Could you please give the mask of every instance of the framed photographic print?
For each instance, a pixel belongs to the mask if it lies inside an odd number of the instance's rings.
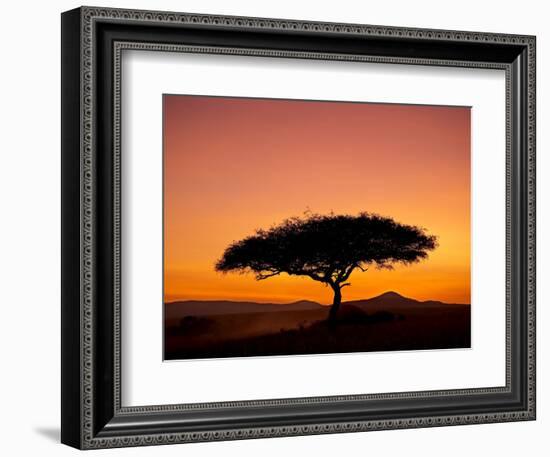
[[[82,7],[62,14],[62,443],[83,449],[451,425],[535,419],[535,37],[527,36]]]

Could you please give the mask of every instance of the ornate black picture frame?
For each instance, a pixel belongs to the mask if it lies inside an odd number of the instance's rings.
[[[84,449],[268,437],[453,425],[535,419],[535,37],[529,36],[345,24],[83,7],[62,14],[62,443]],[[332,396],[234,402],[132,407],[121,406],[120,281],[120,55],[124,49],[334,60],[399,63],[474,68],[494,68],[506,71],[507,167],[506,185],[507,199],[506,232],[506,386],[455,390]]]

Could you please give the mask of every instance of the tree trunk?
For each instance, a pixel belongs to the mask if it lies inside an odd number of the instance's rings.
[[[335,325],[337,320],[337,313],[341,303],[342,297],[341,292],[341,288],[337,285],[332,286],[334,292],[334,296],[333,303],[330,308],[328,317],[328,321],[330,325]]]

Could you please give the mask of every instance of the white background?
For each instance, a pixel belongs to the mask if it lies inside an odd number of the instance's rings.
[[[2,132],[0,136],[0,194],[2,221],[0,225],[1,311],[0,328],[2,371],[0,394],[2,441],[2,453],[8,455],[69,455],[77,452],[59,444],[60,254],[60,136],[59,132],[60,104],[60,12],[80,5],[71,1],[47,2],[29,1],[22,4],[11,3],[3,6],[2,44],[1,99]],[[550,291],[547,278],[550,273],[550,242],[543,234],[549,233],[550,162],[548,157],[549,135],[544,128],[550,121],[550,96],[545,81],[550,80],[549,52],[550,38],[543,1],[464,1],[445,4],[437,1],[393,1],[372,3],[347,1],[245,1],[236,0],[164,1],[120,0],[115,2],[97,1],[100,5],[137,8],[349,22],[534,34],[538,36],[538,257],[538,421],[529,422],[321,436],[102,451],[101,455],[165,455],[213,456],[300,455],[304,453],[331,456],[336,454],[359,455],[462,456],[489,453],[500,456],[547,455],[547,434],[550,424],[550,397],[548,393],[548,353],[550,316],[546,307],[550,299]]]
[[[360,62],[335,62],[135,51],[124,51],[122,74],[122,218],[122,405],[129,406],[159,404],[250,400],[257,399],[504,386],[505,382],[505,180],[505,71],[495,70],[377,64]],[[221,360],[193,360],[161,362],[162,334],[162,93],[176,93],[283,98],[294,98],[471,106],[472,138],[472,349],[318,355],[295,357],[237,358]]]

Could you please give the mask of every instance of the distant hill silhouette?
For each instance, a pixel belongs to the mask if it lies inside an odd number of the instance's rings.
[[[447,306],[463,306],[467,304],[447,303],[433,300],[421,301],[406,297],[405,297],[394,291],[390,291],[369,299],[367,299],[348,301],[344,304],[356,306],[366,311],[372,311],[382,309],[394,309],[405,308],[409,309],[414,308],[423,308]]]
[[[191,315],[196,316],[209,316],[248,313],[284,312],[293,311],[322,310],[329,308],[313,301],[302,300],[286,304],[264,303],[241,301],[217,300],[189,300],[165,303],[165,319],[169,320]],[[343,306],[352,306],[365,311],[410,309],[418,309],[435,308],[443,306],[460,306],[460,304],[450,304],[434,300],[420,301],[405,297],[395,292],[389,291],[373,298],[343,302]]]
[[[188,315],[205,316],[250,313],[258,313],[288,311],[301,311],[325,309],[322,305],[313,301],[303,300],[285,304],[263,303],[240,301],[230,301],[226,300],[212,301],[190,300],[186,301],[169,302],[165,306],[165,319],[179,318]]]

